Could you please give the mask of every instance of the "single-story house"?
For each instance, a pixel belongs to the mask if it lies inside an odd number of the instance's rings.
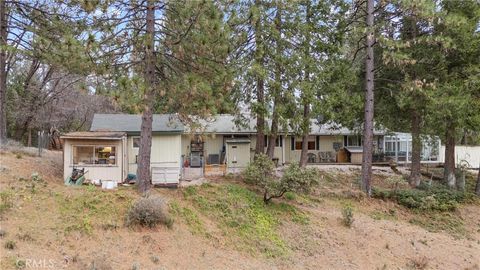
[[[119,182],[123,182],[129,174],[136,174],[141,122],[141,115],[117,114],[95,114],[93,120],[90,132],[71,132],[60,137],[64,140],[64,179],[71,175],[73,167],[87,170],[86,178],[94,181],[103,180],[113,180]],[[151,168],[153,184],[177,184],[180,177],[180,169],[182,164],[181,155],[181,139],[184,127],[175,115],[154,115],[152,129]]]
[[[184,125],[175,114],[153,115],[151,161],[152,183],[164,185],[178,184],[181,177],[230,172],[237,172],[243,170],[253,158],[256,141],[255,119],[251,119],[245,123],[237,125],[234,116],[224,114],[215,116],[208,120],[198,120],[199,128]],[[87,170],[86,178],[94,181],[103,180],[113,180],[121,183],[130,175],[136,175],[140,139],[141,115],[119,114],[94,114],[90,132],[74,132],[66,134],[61,137],[64,141],[64,178],[69,177],[74,167]],[[308,163],[360,163],[362,158],[362,140],[360,135],[351,130],[330,124],[320,125],[313,119],[308,142]],[[274,161],[279,165],[299,162],[303,141],[302,137],[294,135],[292,131],[280,131],[276,141],[274,152]],[[386,153],[390,153],[390,158],[398,158],[399,142],[382,130],[374,130],[374,148],[376,161],[385,161]],[[392,149],[396,151],[396,156],[391,157]],[[391,140],[395,141],[392,147]]]

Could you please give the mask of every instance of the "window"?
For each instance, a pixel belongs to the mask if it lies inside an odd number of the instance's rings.
[[[282,137],[283,136],[279,135],[277,137],[276,135],[275,146],[276,147],[281,147],[283,146],[283,142]],[[268,147],[269,139],[269,138],[266,134],[264,138],[265,142],[265,147]]]
[[[75,165],[80,164],[78,165],[85,164],[94,164],[94,158],[93,160],[94,154],[94,147],[90,146],[73,146],[73,164]]]
[[[316,150],[316,145],[315,138],[309,138],[308,143],[308,150]],[[295,150],[302,150],[303,141],[295,140]]]
[[[140,137],[134,137],[132,138],[133,142],[133,148],[139,148],[140,146]]]
[[[112,146],[73,146],[73,165],[91,165],[95,164],[112,165],[116,165],[116,147]]]
[[[347,136],[347,146],[362,146],[362,138],[359,136],[353,135],[355,136]]]
[[[395,152],[395,142],[385,142],[385,151],[388,152]]]
[[[302,141],[295,141],[295,150],[302,150]]]
[[[276,139],[276,145],[274,146],[278,147],[282,147],[283,145],[283,143],[282,136],[277,136]]]

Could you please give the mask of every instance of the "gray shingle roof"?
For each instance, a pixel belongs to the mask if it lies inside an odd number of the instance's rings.
[[[201,132],[210,133],[227,134],[248,133],[246,134],[256,133],[256,118],[246,115],[246,120],[244,125],[238,126],[236,125],[234,116],[227,114],[221,114],[210,117],[212,118],[208,120],[203,119],[197,120],[201,127],[196,131]],[[316,119],[311,119],[310,124],[310,135],[352,135],[358,134],[354,131],[331,122],[319,125]],[[381,135],[385,133],[385,130],[375,129],[374,132],[375,135]],[[270,127],[272,121],[267,119],[266,124]],[[281,126],[279,133],[285,133],[285,130],[283,130]],[[188,125],[185,132],[189,131]],[[292,129],[287,132],[292,133]]]
[[[129,133],[136,133],[140,132],[142,117],[141,115],[129,114],[95,114],[91,126],[90,131],[121,131]],[[153,117],[152,132],[184,132],[184,127],[175,114],[154,114]]]
[[[195,128],[195,131],[200,133],[235,134],[241,133],[248,134],[256,133],[255,123],[256,124],[255,118],[251,117],[247,117],[246,124],[238,126],[233,115],[223,114],[212,116],[209,120],[201,119],[197,119],[197,124],[201,126],[200,128]],[[141,115],[125,114],[95,114],[90,131],[121,131],[129,133],[139,133],[141,125]],[[152,132],[190,132],[188,126],[183,126],[176,114],[155,114],[153,117],[153,123]],[[333,123],[328,123],[320,125],[313,118],[311,121],[311,135],[349,135],[356,134],[355,131],[339,126]],[[375,129],[373,134],[378,135],[386,134],[384,130]],[[270,127],[270,122],[268,119],[267,123]],[[284,131],[279,132],[284,133]]]

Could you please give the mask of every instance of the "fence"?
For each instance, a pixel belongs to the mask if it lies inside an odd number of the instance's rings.
[[[37,134],[38,137],[37,138],[38,156],[41,156],[43,149],[49,148],[48,147],[50,140],[50,136],[47,132],[43,131],[38,131]]]
[[[471,169],[472,168],[479,168],[480,164],[480,146],[455,146],[455,163],[458,164],[461,162],[465,161]],[[440,161],[443,162],[445,161],[445,147],[443,144],[440,149]]]

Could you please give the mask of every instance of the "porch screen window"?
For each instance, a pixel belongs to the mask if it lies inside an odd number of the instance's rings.
[[[112,146],[73,146],[73,165],[91,165],[95,164],[112,165],[116,165],[116,147]]]

